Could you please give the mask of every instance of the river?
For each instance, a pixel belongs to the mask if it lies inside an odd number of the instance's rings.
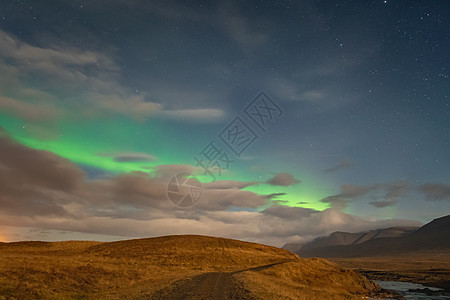
[[[420,300],[431,299],[435,300],[446,299],[450,299],[450,296],[446,295],[439,295],[439,292],[444,290],[439,288],[424,286],[423,285],[409,282],[384,281],[376,280],[374,281],[382,287],[382,288],[392,290],[397,292],[402,295],[405,299],[412,300]],[[436,293],[436,295],[427,295],[426,293],[422,293],[418,290],[423,290],[428,288],[428,290]]]

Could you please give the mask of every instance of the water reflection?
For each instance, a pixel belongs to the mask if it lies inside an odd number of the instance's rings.
[[[408,282],[384,281],[374,281],[378,284],[383,288],[395,291],[402,295],[406,299],[411,300],[434,299],[450,299],[450,296],[446,295],[441,295],[443,294],[443,290],[439,288],[425,286],[421,284],[419,284]],[[434,295],[429,295],[431,293]]]

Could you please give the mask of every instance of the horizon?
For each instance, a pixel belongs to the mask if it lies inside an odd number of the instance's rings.
[[[174,234],[154,236],[140,237],[117,239],[119,240],[108,240],[102,241],[90,239],[83,240],[77,239],[79,240],[53,240],[49,241],[43,240],[29,240],[7,241],[0,241],[4,243],[31,242],[85,242],[83,241],[90,242],[98,242],[103,243],[136,240],[148,239],[164,237],[185,236],[193,236],[208,237],[217,238],[232,239],[234,238],[230,238],[222,236],[204,235],[192,233],[183,233],[181,234]],[[438,217],[432,220],[431,222],[423,224],[419,226],[395,226],[378,228],[369,230],[365,232],[395,228],[417,228],[419,229],[424,226],[434,221],[445,217],[449,217],[450,215],[443,215],[445,216]],[[331,233],[363,233],[361,232],[351,232],[335,231]],[[241,239],[234,239],[235,240],[252,243],[258,243]],[[313,240],[314,239],[303,241],[307,243]],[[275,246],[268,244],[261,243],[261,244],[269,246]],[[324,236],[317,236],[320,237],[326,237]]]

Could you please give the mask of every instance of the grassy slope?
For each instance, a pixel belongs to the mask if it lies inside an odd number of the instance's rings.
[[[63,242],[55,243],[33,242],[8,243],[0,244],[0,299],[4,296],[13,296],[17,298],[64,299],[104,298],[115,299],[135,299],[148,297],[157,291],[180,279],[208,272],[233,272],[242,271],[233,276],[244,282],[247,289],[256,297],[287,299],[303,295],[332,295],[339,298],[350,298],[356,295],[366,295],[377,291],[378,287],[363,277],[351,271],[346,271],[324,259],[303,259],[283,249],[252,243],[220,238],[200,236],[168,236],[155,238],[123,241],[109,243],[87,242]],[[265,269],[240,271],[279,262],[286,262]]]
[[[362,276],[356,276],[353,271],[343,269],[337,265],[320,258],[315,258],[311,259],[303,259],[299,261],[282,264],[256,272],[249,271],[243,272],[240,278],[246,283],[248,288],[256,295],[258,299],[360,299],[364,296],[370,295],[374,295],[378,288],[369,280]]]

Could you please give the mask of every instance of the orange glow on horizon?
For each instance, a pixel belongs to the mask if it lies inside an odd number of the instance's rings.
[[[8,241],[5,234],[0,234],[0,242],[8,242]]]

